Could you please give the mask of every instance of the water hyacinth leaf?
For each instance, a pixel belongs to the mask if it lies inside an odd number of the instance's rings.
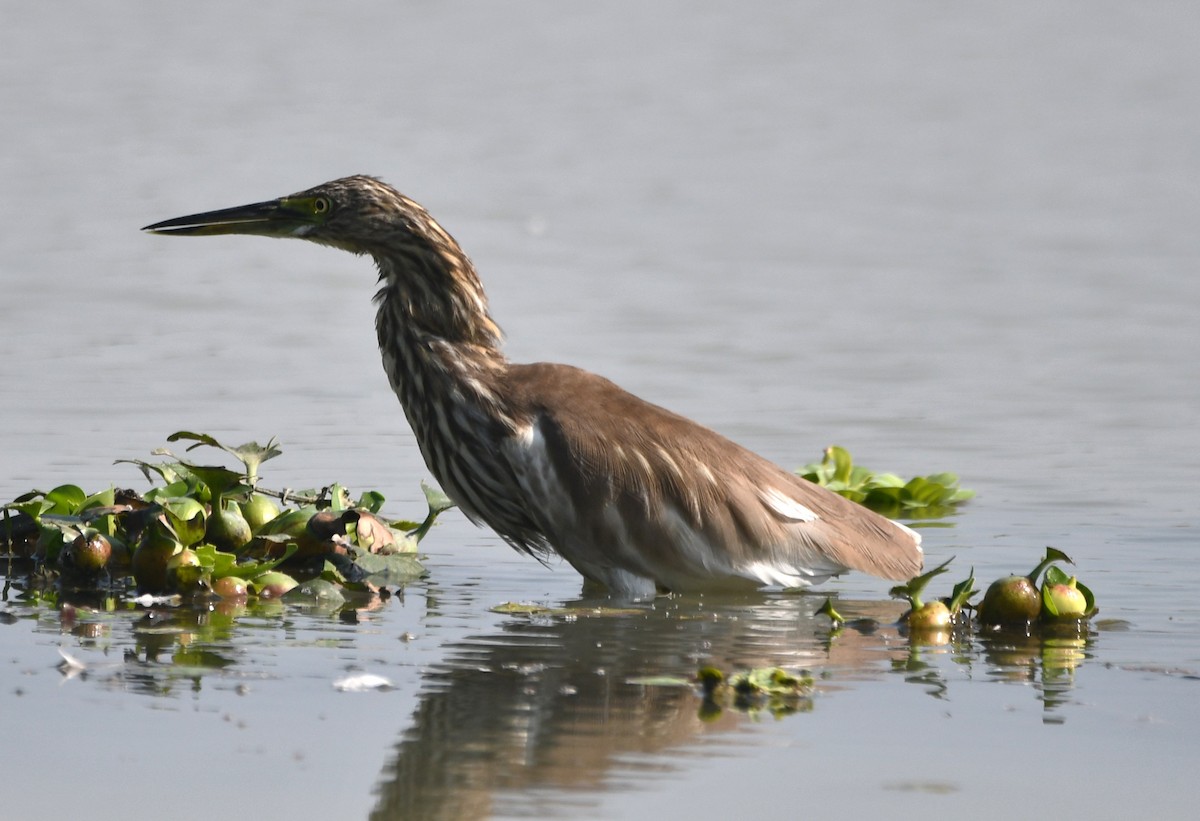
[[[453,507],[454,503],[446,494],[439,489],[431,486],[422,481],[421,487],[427,502],[430,512],[435,514],[439,514]]]
[[[428,572],[412,554],[402,553],[388,555],[376,554],[367,550],[350,547],[345,555],[333,553],[328,560],[351,582],[367,582],[379,586],[398,586],[424,577]]]
[[[1074,564],[1074,561],[1064,552],[1051,546],[1047,546],[1044,562],[1063,561],[1069,564]]]
[[[834,606],[831,598],[827,597],[823,605],[816,612],[817,615],[826,615],[836,626],[846,623],[845,617],[836,610]]]
[[[183,479],[178,479],[168,484],[153,488],[146,492],[143,498],[148,502],[156,503],[163,498],[180,498],[185,497],[194,498],[202,503],[208,497],[200,498],[195,494],[196,484]]]
[[[50,512],[62,515],[72,515],[78,512],[86,497],[85,491],[73,484],[65,484],[57,487],[45,494],[45,499],[53,504]]]
[[[852,459],[848,451],[838,446],[831,446],[826,451],[825,458],[831,460],[834,466],[833,479],[835,481],[849,484],[853,465]]]
[[[111,487],[105,490],[95,493],[88,496],[80,503],[79,510],[81,512],[95,508],[103,508],[116,506],[116,489]]]
[[[38,498],[27,499],[15,501],[5,506],[6,510],[14,510],[30,517],[35,521],[40,521],[42,517],[54,507],[54,503],[39,495]]]
[[[1086,607],[1085,611],[1085,615],[1090,617],[1095,614],[1098,610],[1095,603],[1095,597],[1091,589],[1081,582],[1076,582],[1077,589],[1084,595]]]
[[[337,513],[352,508],[347,490],[341,484],[335,483],[330,488],[330,508]]]
[[[826,450],[820,463],[807,465],[796,472],[804,478],[884,515],[912,518],[937,518],[953,512],[953,506],[974,496],[974,492],[957,487],[957,477],[950,473],[937,473],[905,481],[893,473],[876,473],[863,466],[853,464],[849,451],[837,446],[830,446]]]
[[[229,447],[223,444],[210,435],[188,431],[178,431],[167,438],[168,442],[189,441],[195,442],[188,447],[187,452],[202,446],[217,448],[232,455],[244,465],[247,483],[253,485],[257,482],[258,470],[261,463],[277,456],[282,452],[273,438],[264,446],[252,441],[235,447]]]
[[[294,603],[302,603],[319,606],[323,608],[332,607],[338,607],[346,601],[346,596],[340,584],[321,577],[303,582],[284,595],[283,600]]]
[[[428,512],[423,522],[411,531],[411,536],[418,542],[426,536],[440,513],[454,507],[454,503],[440,490],[432,487],[422,481],[421,486],[428,504]]]
[[[367,491],[361,494],[355,507],[366,510],[373,514],[378,514],[386,500],[382,494],[376,491]]]
[[[114,461],[114,464],[132,464],[138,467],[147,481],[153,482],[155,475],[168,484],[178,481],[182,478],[177,470],[174,463],[153,463],[135,459],[119,459]]]
[[[156,500],[163,510],[180,541],[186,548],[198,543],[204,538],[207,516],[205,507],[194,498],[183,496],[177,497],[164,497]]]
[[[1052,565],[1046,568],[1043,580],[1043,584],[1047,585],[1064,584],[1068,584],[1071,576],[1056,566]]]
[[[244,493],[253,490],[250,486],[244,483],[242,474],[221,466],[208,466],[186,465],[187,470],[205,484],[209,489],[213,503],[227,495],[234,493]]]

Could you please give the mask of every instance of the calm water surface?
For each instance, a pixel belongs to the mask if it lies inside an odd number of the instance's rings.
[[[174,215],[273,197],[351,172],[377,173],[427,205],[477,260],[515,359],[571,361],[716,428],[788,467],[811,461],[835,441],[874,467],[908,474],[953,469],[980,495],[945,527],[925,530],[929,556],[986,579],[1031,567],[1047,543],[1073,554],[1106,619],[1080,648],[989,642],[914,649],[892,629],[886,582],[852,575],[827,586],[846,610],[886,625],[831,637],[815,596],[664,600],[619,617],[527,619],[488,611],[503,601],[576,602],[581,588],[569,566],[539,567],[452,514],[427,541],[430,578],[346,618],[313,611],[63,613],[6,595],[0,627],[0,696],[9,745],[3,815],[207,817],[231,804],[264,817],[672,817],[807,810],[827,818],[948,813],[1009,818],[1015,803],[1079,817],[1189,817],[1196,800],[1200,626],[1196,478],[1200,470],[1200,107],[1199,10],[1192,4],[1011,3],[1002,8],[799,3],[505,6],[267,3],[83,6],[68,21],[48,3],[0,10],[0,107],[7,123],[0,204],[0,499],[70,481],[92,489],[141,481],[115,458],[145,457],[177,428],[208,431],[230,442],[279,436],[286,452],[265,470],[272,484],[379,488],[395,515],[418,515],[424,466],[383,377],[373,345],[370,265],[327,249],[254,239],[170,240],[140,235],[138,227]],[[691,673],[700,662],[808,668],[819,680],[810,710],[779,720],[726,714],[703,723],[691,691],[627,684],[632,676]],[[349,669],[387,675],[395,690],[353,695],[331,687]],[[88,663],[82,676],[59,672],[59,647]]]

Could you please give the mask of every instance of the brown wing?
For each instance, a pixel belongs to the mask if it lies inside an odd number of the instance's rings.
[[[507,388],[517,414],[537,426],[553,465],[553,475],[574,508],[570,524],[575,531],[600,533],[593,549],[606,550],[620,537],[636,546],[636,554],[614,555],[611,561],[640,563],[638,570],[663,583],[666,574],[687,578],[726,572],[773,580],[770,568],[778,568],[780,580],[796,576],[826,577],[849,568],[892,579],[906,579],[919,572],[923,558],[914,532],[782,469],[703,426],[638,398],[596,375],[569,366],[536,364],[510,367]],[[547,521],[548,541],[579,566],[566,550],[553,522]],[[614,512],[621,518],[623,533],[614,533]]]

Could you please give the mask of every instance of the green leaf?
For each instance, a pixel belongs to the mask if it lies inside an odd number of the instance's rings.
[[[288,545],[280,558],[270,560],[239,562],[236,555],[218,550],[214,545],[205,544],[196,548],[195,552],[199,558],[202,567],[209,570],[213,580],[231,576],[242,578],[249,582],[270,571],[293,555],[297,549],[295,545]]]
[[[1042,582],[1045,587],[1058,584],[1068,584],[1070,580],[1070,575],[1056,566],[1052,565],[1047,567]]]
[[[50,512],[62,515],[73,515],[78,512],[86,497],[85,491],[73,484],[65,484],[57,487],[45,494],[45,499],[53,504]]]
[[[204,538],[207,516],[204,506],[194,498],[183,496],[159,497],[155,500],[163,509],[181,543],[186,547],[194,545]]]
[[[374,514],[379,513],[385,501],[385,497],[377,491],[366,491],[360,497],[356,507],[365,509]]]
[[[31,517],[36,521],[40,521],[41,517],[52,509],[54,505],[52,501],[40,496],[38,498],[26,499],[23,501],[15,501],[6,505],[5,508],[17,511]]]
[[[244,465],[246,482],[251,486],[257,483],[259,465],[264,462],[279,455],[281,451],[273,438],[265,445],[260,445],[256,442],[250,442],[234,447],[229,447],[221,443],[209,434],[187,431],[179,431],[167,437],[167,442],[186,441],[195,442],[185,450],[190,451],[198,447],[207,446],[219,449],[232,455]]]
[[[444,493],[440,489],[433,487],[422,481],[421,487],[427,502],[430,512],[436,515],[455,506],[453,501]]]
[[[956,584],[952,590],[947,606],[952,616],[958,613],[968,602],[971,597],[980,591],[974,589],[975,581],[973,566],[969,573],[968,578]]]
[[[372,553],[364,549],[349,547],[345,556],[334,554],[329,559],[350,582],[368,582],[380,586],[391,585],[395,586],[419,579],[427,575],[427,571],[411,553],[397,553],[385,555]]]
[[[853,465],[851,457],[848,451],[838,446],[831,446],[827,449],[826,457],[832,460],[834,467],[833,480],[839,482],[849,484]]]
[[[799,475],[870,509],[891,516],[903,515],[908,518],[936,518],[950,514],[954,505],[973,497],[974,492],[956,487],[958,479],[953,473],[937,473],[905,481],[893,473],[875,473],[864,466],[854,464],[848,451],[838,446],[830,446],[825,451],[821,463],[806,465],[797,471]]]
[[[889,595],[895,598],[903,598],[909,601],[913,610],[919,610],[922,606],[921,595],[928,584],[933,578],[947,571],[954,557],[952,557],[934,568],[909,580],[906,584],[895,586],[889,590]]]
[[[185,465],[188,471],[207,486],[211,495],[211,501],[215,505],[217,501],[230,494],[246,492],[252,490],[250,486],[244,483],[242,474],[221,466],[209,466]]]
[[[94,508],[101,507],[111,507],[115,505],[115,489],[111,487],[103,491],[100,491],[85,498],[81,503],[79,507],[80,512]]]

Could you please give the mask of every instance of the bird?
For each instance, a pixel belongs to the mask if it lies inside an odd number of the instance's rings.
[[[852,570],[896,581],[919,573],[924,559],[919,534],[767,460],[706,427],[631,394],[601,376],[564,364],[510,362],[475,266],[454,238],[420,205],[376,177],[355,174],[276,199],[164,220],[142,229],[155,234],[194,236],[233,234],[302,239],[373,258],[378,277],[376,333],[386,375],[406,415],[428,469],[452,501],[476,524],[489,527],[509,545],[546,563],[556,554],[584,576],[584,589],[628,601],[650,600],[659,595],[807,587]]]

